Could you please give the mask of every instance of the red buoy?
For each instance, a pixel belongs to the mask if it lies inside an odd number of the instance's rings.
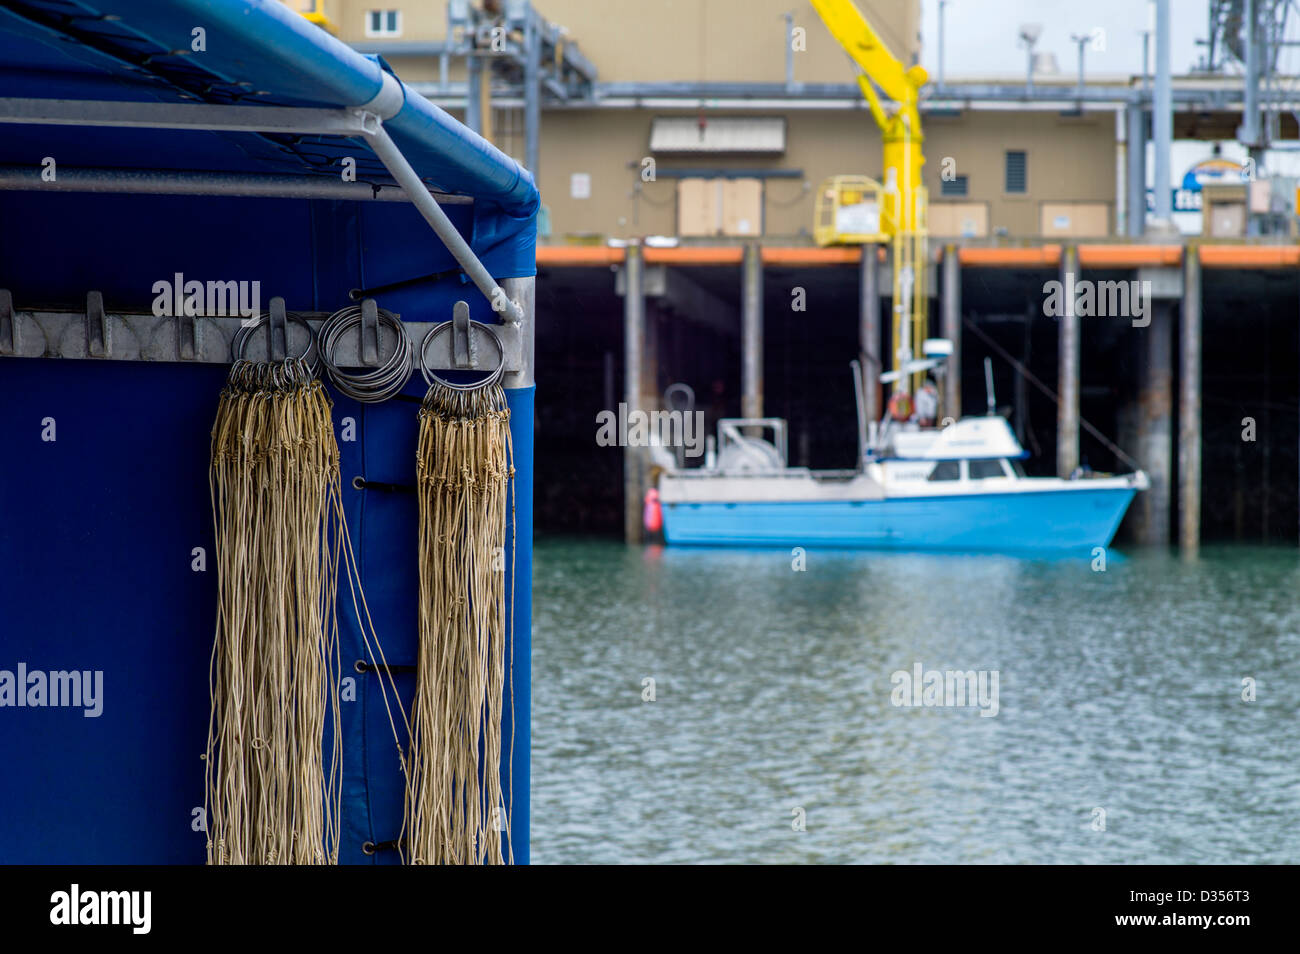
[[[661,531],[663,522],[662,517],[662,510],[659,498],[659,491],[655,488],[651,488],[646,491],[644,500],[643,521],[646,531],[650,533],[657,533]]]

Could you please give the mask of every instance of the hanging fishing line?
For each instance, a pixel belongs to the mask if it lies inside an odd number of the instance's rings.
[[[371,660],[384,658],[364,597],[341,502],[339,460],[328,393],[316,377],[315,341],[304,357],[256,364],[242,358],[246,336],[237,339],[235,362],[220,397],[212,432],[210,478],[216,548],[218,614],[209,678],[211,708],[205,766],[208,864],[338,864],[342,779],[340,700],[341,659],[336,597],[339,568],[345,569],[362,639]],[[398,734],[382,676],[379,684],[400,757]],[[398,699],[401,722],[410,725]]]
[[[422,369],[429,387],[421,408],[417,458],[420,604],[416,700],[412,710],[403,845],[407,864],[502,864],[513,859],[503,854],[502,835],[509,837],[513,793],[503,794],[500,765],[508,630],[512,633],[513,583],[509,609],[506,602],[504,558],[508,518],[513,532],[513,455],[505,394],[499,382],[504,362],[485,380],[472,385],[455,384],[430,373],[423,355],[432,339],[450,323],[433,328],[421,349]]]

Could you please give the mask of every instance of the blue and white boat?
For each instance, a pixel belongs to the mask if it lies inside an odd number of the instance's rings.
[[[853,471],[817,471],[787,465],[786,421],[776,418],[720,420],[715,452],[707,453],[704,468],[682,469],[667,463],[658,482],[666,542],[672,545],[818,547],[956,551],[1086,551],[1109,545],[1136,493],[1150,485],[1143,471],[1118,476],[1077,474],[1068,479],[1026,476],[1020,462],[1027,456],[1003,416],[969,416],[940,428],[887,419],[867,437],[858,414],[862,465]]]

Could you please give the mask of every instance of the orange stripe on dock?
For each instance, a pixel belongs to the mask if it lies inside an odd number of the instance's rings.
[[[1080,267],[1105,268],[1122,268],[1175,266],[1181,263],[1182,253],[1181,246],[1172,245],[1102,244],[1081,245],[1077,246]]]
[[[743,248],[739,246],[689,246],[663,247],[643,246],[644,259],[647,264],[720,265],[741,264],[743,257]]]
[[[1059,265],[1062,247],[1056,243],[1037,247],[1014,247],[1002,248],[964,247],[959,249],[959,262],[963,265],[978,267],[1046,267]]]
[[[827,266],[855,264],[861,263],[862,253],[860,247],[762,247],[762,261],[765,265],[806,266]],[[883,249],[877,249],[878,258],[883,256]]]
[[[536,249],[536,264],[540,266],[563,267],[596,267],[622,263],[624,257],[622,248],[602,246],[549,246],[539,245]]]
[[[1294,267],[1300,264],[1300,246],[1202,245],[1199,249],[1201,263],[1204,267],[1233,268],[1263,268]]]

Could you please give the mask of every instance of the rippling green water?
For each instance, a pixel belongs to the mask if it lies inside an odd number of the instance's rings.
[[[1300,862],[1300,554],[1290,549],[1218,548],[1187,565],[1175,555],[1136,553],[1095,573],[1087,560],[1035,562],[1016,558],[808,552],[805,572],[792,571],[790,552],[632,548],[606,541],[541,541],[535,555],[533,846],[534,862],[772,862],[1195,863]],[[891,674],[920,662],[925,670],[997,670],[1000,711],[982,718],[977,708],[904,708],[891,704]],[[1243,678],[1256,680],[1256,701],[1242,701]],[[642,701],[646,678],[654,678],[655,702]],[[796,808],[806,816],[806,831],[793,831]]]

